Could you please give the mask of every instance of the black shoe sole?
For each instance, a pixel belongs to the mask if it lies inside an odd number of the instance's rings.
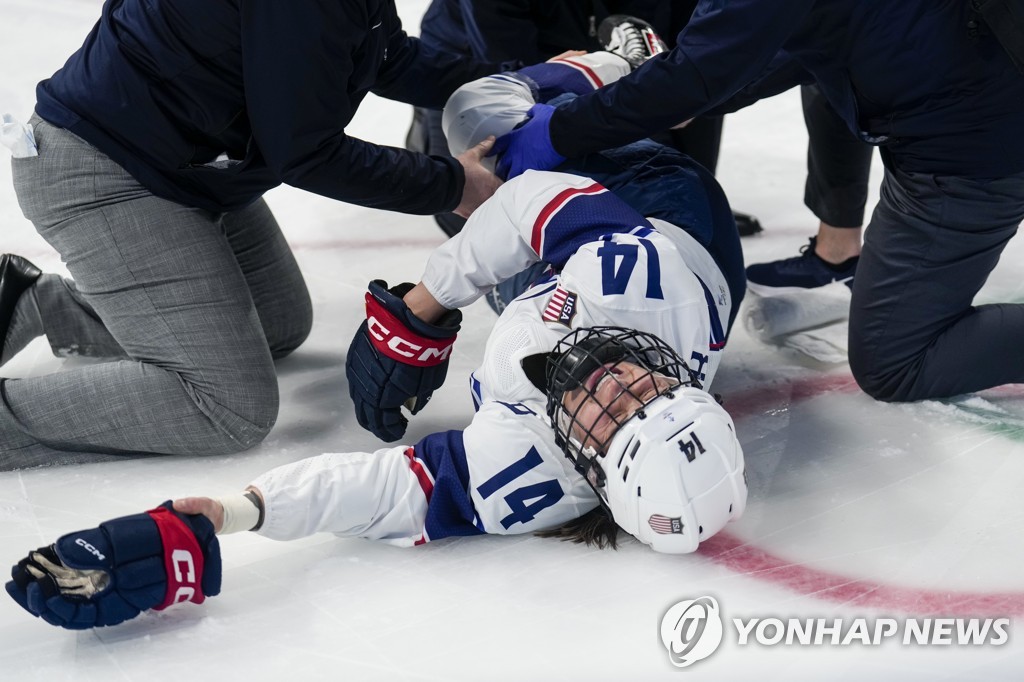
[[[22,294],[33,285],[42,273],[32,263],[21,257],[11,254],[0,255],[0,351],[7,336],[16,306]]]
[[[739,235],[742,237],[756,235],[764,230],[757,218],[752,215],[733,211],[733,214]]]

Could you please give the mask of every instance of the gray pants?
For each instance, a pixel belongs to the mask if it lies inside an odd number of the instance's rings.
[[[310,332],[312,306],[298,267],[273,215],[262,200],[234,213],[216,214],[156,198],[109,158],[76,136],[34,118],[39,157],[13,160],[14,184],[22,210],[45,239],[60,253],[74,280],[45,274],[29,292],[36,297],[46,336],[55,353],[106,357],[114,360],[37,378],[0,380],[0,470],[43,464],[90,461],[150,453],[199,455],[237,452],[261,442],[276,421],[279,397],[273,361],[298,347]]]
[[[971,305],[974,297],[998,262],[1001,252],[1024,218],[1024,174],[996,180],[979,180],[886,170],[880,198],[865,235],[865,242],[854,282],[850,321],[849,360],[856,380],[867,393],[880,400],[903,401],[947,397],[1009,383],[1024,383],[1024,304]]]

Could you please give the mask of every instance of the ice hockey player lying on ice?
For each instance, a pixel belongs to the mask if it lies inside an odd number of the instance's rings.
[[[393,287],[375,280],[366,295],[367,315],[349,350],[346,370],[360,423],[387,441],[404,435],[403,403],[418,411],[442,381],[460,320],[459,309],[539,261],[550,269],[511,301],[499,316],[471,384],[477,409],[465,430],[435,433],[416,443],[365,453],[329,453],[276,468],[258,477],[244,492],[224,499],[188,498],[66,535],[15,565],[7,590],[25,609],[55,625],[79,629],[118,623],[146,610],[188,600],[199,602],[220,591],[221,562],[216,534],[250,530],[281,541],[324,531],[409,547],[451,536],[537,532],[612,546],[620,528],[658,552],[689,553],[743,512],[746,499],[743,456],[730,417],[709,393],[744,282],[739,243],[728,204],[711,175],[674,150],[645,143],[582,159],[558,172],[530,172],[507,183],[471,217],[463,231],[432,253],[420,284]],[[629,63],[613,54],[600,53],[537,66],[468,84],[449,104],[479,100],[472,111],[447,112],[486,134],[494,133],[483,103],[515,101],[520,120],[535,97],[587,90],[629,72]]]

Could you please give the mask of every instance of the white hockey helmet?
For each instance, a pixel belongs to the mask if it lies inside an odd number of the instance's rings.
[[[612,326],[578,329],[559,341],[548,363],[548,410],[559,446],[599,496],[619,527],[660,553],[688,553],[744,512],[747,494],[742,451],[730,416],[700,385],[685,362],[657,336]]]

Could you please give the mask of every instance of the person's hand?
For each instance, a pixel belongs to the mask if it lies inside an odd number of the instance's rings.
[[[27,611],[51,624],[69,629],[83,629],[117,624],[137,616],[147,609],[159,610],[183,601],[203,602],[206,597],[219,594],[221,586],[221,561],[218,542],[211,522],[204,515],[183,515],[173,510],[169,501],[148,512],[113,519],[93,528],[64,535],[53,544],[34,550],[11,569],[12,580],[5,585],[10,596]]]
[[[207,518],[212,524],[215,532],[219,533],[222,530],[224,521],[224,509],[221,502],[205,497],[190,497],[176,500],[173,503],[173,509],[181,514],[192,515],[201,515]]]
[[[497,174],[506,179],[514,178],[529,169],[549,170],[564,162],[565,158],[554,149],[550,137],[549,123],[555,108],[545,104],[534,104],[527,114],[528,118],[524,124],[499,138],[490,153],[498,156],[497,167]]]
[[[345,369],[358,423],[382,440],[391,443],[404,435],[408,422],[401,412],[404,405],[415,415],[425,406],[435,390],[444,383],[450,355],[462,318],[461,311],[451,309],[430,324],[414,315],[403,298],[413,286],[410,282],[389,289],[385,281],[375,279],[369,285],[366,301],[367,318],[359,328],[348,350]]]
[[[459,205],[452,212],[466,219],[503,184],[501,179],[481,163],[482,159],[489,154],[495,142],[495,138],[490,136],[456,158],[462,164],[465,175],[465,183],[462,198]]]
[[[548,63],[555,61],[568,58],[575,57],[579,57],[587,54],[587,51],[583,50],[568,50],[547,60]]]

